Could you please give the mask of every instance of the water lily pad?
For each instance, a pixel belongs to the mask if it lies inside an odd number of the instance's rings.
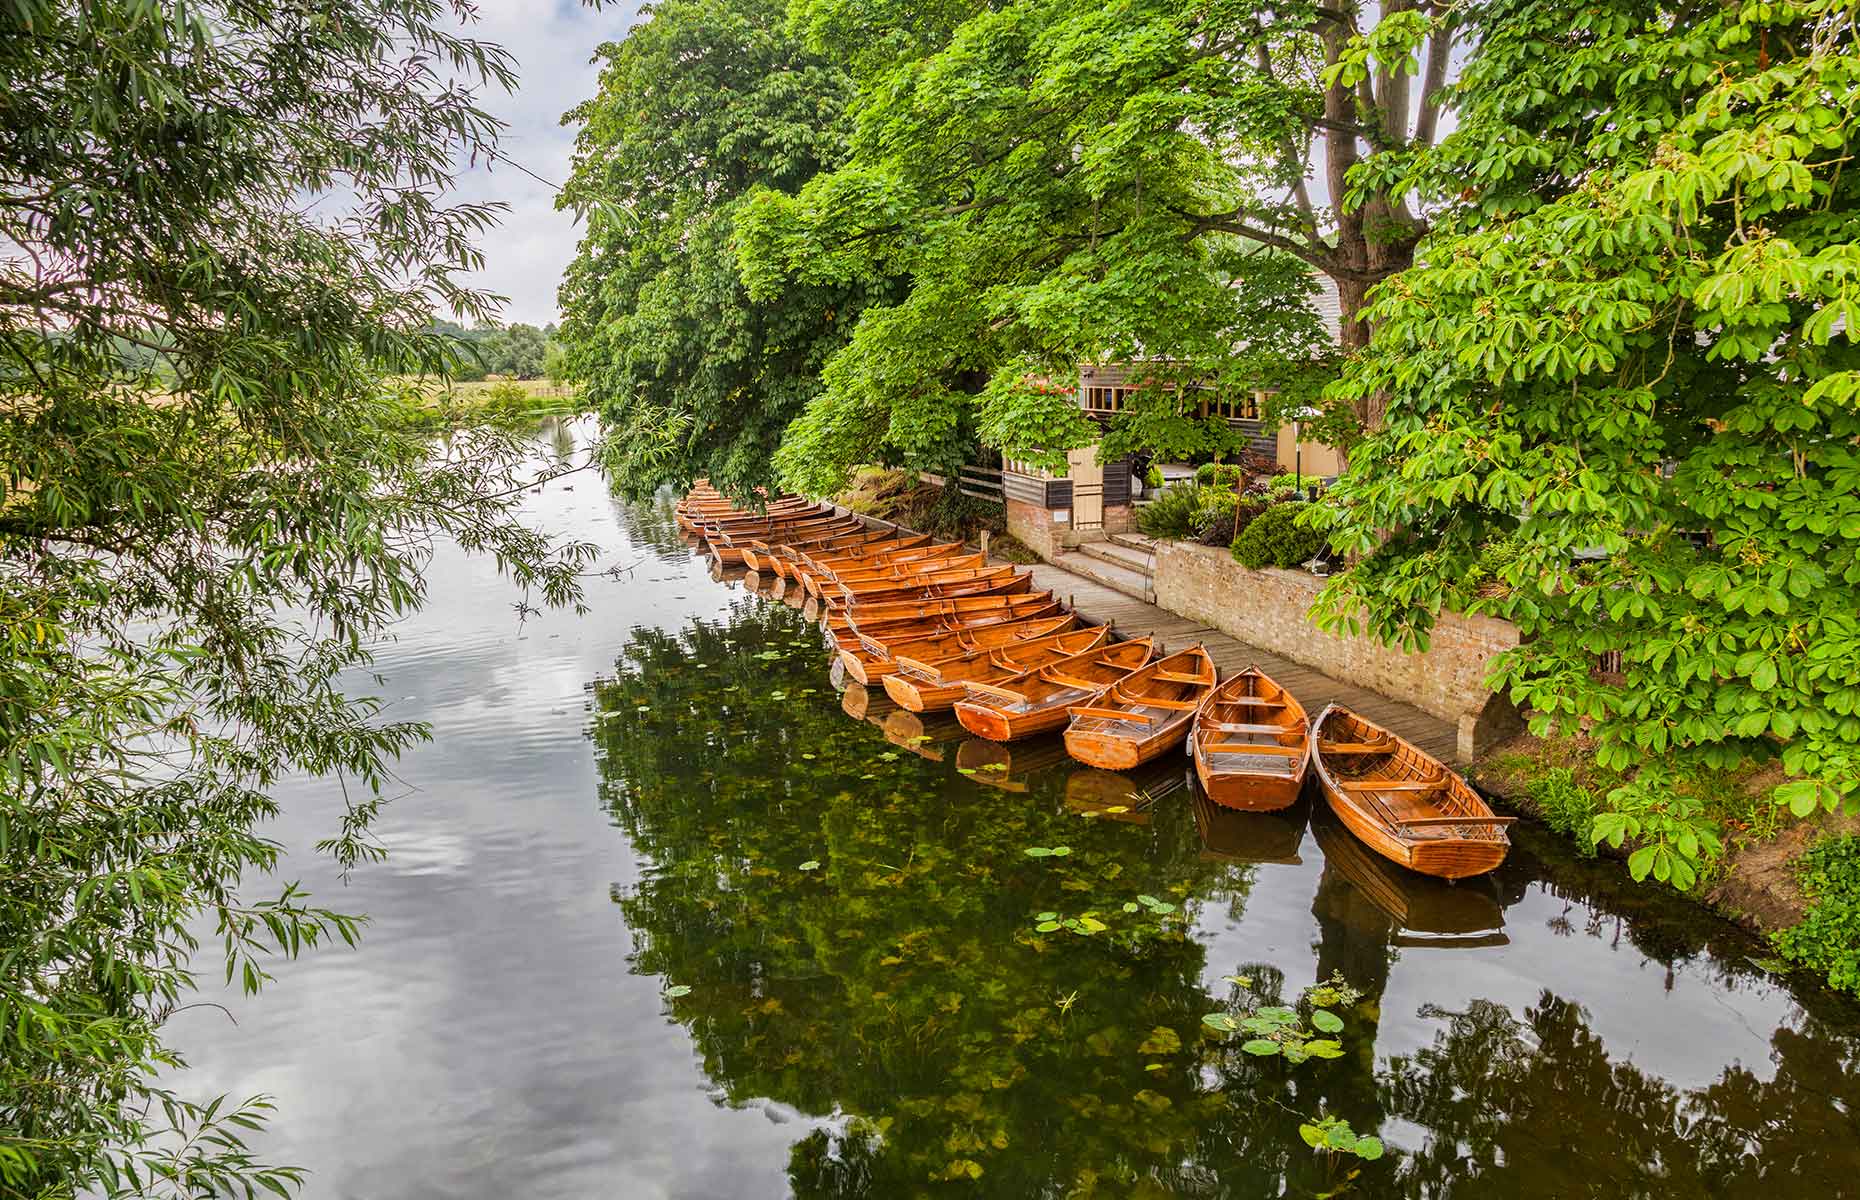
[[[1061,928],[1060,922],[1053,920],[1043,920],[1035,926],[1036,931],[1043,933],[1055,931]]]
[[[1080,918],[1080,927],[1084,933],[1091,934],[1104,931],[1110,927],[1106,924],[1089,916]]]
[[[1267,1056],[1279,1054],[1283,1047],[1277,1042],[1269,1039],[1257,1038],[1243,1043],[1242,1050],[1249,1054],[1260,1056]]]
[[[813,871],[819,869],[822,864],[819,860],[808,860],[799,864],[797,869],[801,871]]]
[[[1304,1044],[1304,1049],[1306,1053],[1313,1057],[1329,1059],[1341,1057],[1343,1053],[1340,1043],[1331,1039],[1315,1039]]]
[[[1232,1015],[1224,1012],[1205,1014],[1202,1018],[1202,1023],[1210,1028],[1222,1033],[1233,1033],[1239,1028],[1239,1024]]]
[[[1035,914],[1036,921],[1050,921],[1058,919],[1059,914],[1053,911],[1046,911]]]
[[[1054,853],[1050,848],[1038,846],[1025,848],[1024,854],[1030,857],[1041,858],[1050,856]]]
[[[665,989],[664,995],[669,998],[678,998],[690,994],[692,988],[687,985],[674,985]]]
[[[1325,1009],[1320,1008],[1313,1011],[1311,1015],[1311,1024],[1321,1032],[1334,1033],[1340,1031],[1344,1026],[1343,1020],[1335,1014]]]
[[[1365,1160],[1372,1161],[1379,1159],[1384,1154],[1384,1144],[1379,1138],[1371,1136],[1357,1139],[1353,1149],[1356,1155]]]
[[[1122,907],[1123,911],[1127,913],[1136,913],[1139,909],[1139,905],[1133,902],[1125,902]]]

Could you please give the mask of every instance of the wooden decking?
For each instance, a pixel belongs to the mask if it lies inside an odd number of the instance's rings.
[[[1341,703],[1449,764],[1456,760],[1457,732],[1451,724],[1412,706],[1326,675],[1261,648],[1245,644],[1207,626],[1119,592],[1054,565],[1043,563],[1031,567],[1037,589],[1049,589],[1090,623],[1112,622],[1121,637],[1153,636],[1172,651],[1199,642],[1205,646],[1223,676],[1254,665],[1292,692],[1312,715],[1333,701]]]

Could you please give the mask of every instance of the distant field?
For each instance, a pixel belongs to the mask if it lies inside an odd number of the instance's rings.
[[[507,383],[521,388],[532,397],[568,399],[574,395],[574,388],[556,386],[547,379],[523,380],[506,380],[496,376],[482,381],[443,383],[439,381],[402,376],[403,382],[424,383],[429,394],[442,395],[448,392],[456,398],[468,402],[485,399],[491,387]]]

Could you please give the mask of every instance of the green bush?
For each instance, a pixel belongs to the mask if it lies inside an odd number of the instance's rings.
[[[1145,485],[1150,488],[1161,488],[1164,484],[1164,476],[1159,466],[1151,465],[1144,474]]]
[[[1232,543],[1232,556],[1244,566],[1255,569],[1270,565],[1286,568],[1296,568],[1325,549],[1325,540],[1322,534],[1297,524],[1298,518],[1311,506],[1301,502],[1273,504],[1253,519]]]
[[[1232,490],[1245,480],[1246,473],[1244,468],[1237,464],[1215,463],[1206,463],[1197,468],[1196,480],[1200,485]]]
[[[1269,501],[1253,497],[1238,500],[1233,492],[1211,492],[1204,507],[1199,540],[1208,546],[1229,546],[1250,523],[1269,507]]]
[[[1565,767],[1551,769],[1528,783],[1528,794],[1544,822],[1557,832],[1572,840],[1583,854],[1592,857],[1596,854],[1595,844],[1589,835],[1594,818],[1600,810],[1600,803],[1595,794],[1577,782],[1574,770]]]
[[[1825,973],[1833,986],[1860,994],[1860,837],[1827,838],[1811,850],[1800,862],[1800,880],[1811,904],[1802,923],[1772,935],[1772,940],[1784,957]]]
[[[486,391],[486,406],[496,412],[515,414],[527,410],[530,404],[530,391],[517,383],[505,381],[493,384]]]
[[[1290,473],[1284,473],[1272,477],[1267,484],[1268,494],[1274,497],[1289,497],[1297,493],[1304,487],[1308,487],[1316,482],[1312,476],[1300,476]]]
[[[1192,483],[1182,483],[1170,487],[1156,499],[1138,509],[1136,520],[1139,530],[1153,538],[1180,539],[1198,534],[1201,526],[1200,515],[1205,503],[1204,490]]]
[[[1515,535],[1507,535],[1489,540],[1481,546],[1478,556],[1454,589],[1450,600],[1457,608],[1483,596],[1504,594],[1507,589],[1500,573],[1517,559],[1524,543]]]

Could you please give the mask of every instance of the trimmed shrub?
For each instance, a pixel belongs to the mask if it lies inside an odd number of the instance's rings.
[[[1254,570],[1270,565],[1288,569],[1298,567],[1324,550],[1325,540],[1319,532],[1297,525],[1298,519],[1310,505],[1300,502],[1273,504],[1253,519],[1232,543],[1232,555],[1244,566]]]
[[[1288,472],[1271,477],[1267,482],[1267,493],[1276,498],[1290,497],[1298,493],[1302,486],[1309,486],[1317,481],[1310,475],[1301,477]]]
[[[1144,482],[1146,487],[1159,489],[1163,486],[1165,481],[1164,476],[1159,466],[1151,465],[1144,474]]]

